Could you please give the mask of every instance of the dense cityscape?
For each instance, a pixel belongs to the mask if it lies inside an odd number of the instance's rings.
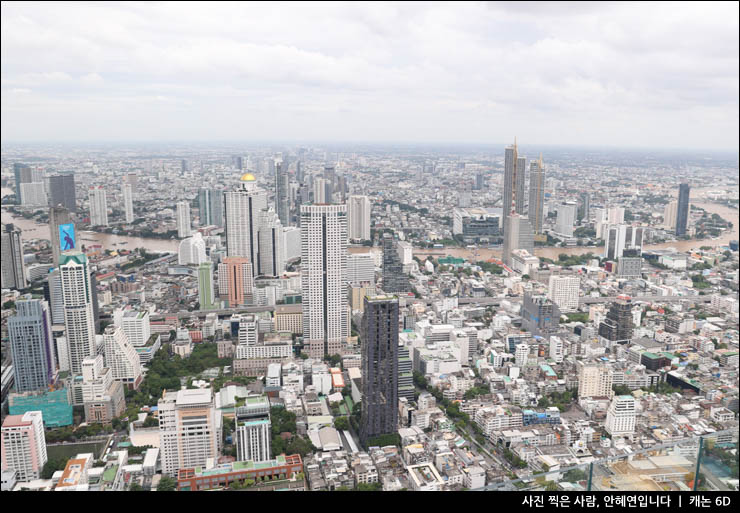
[[[710,507],[727,510],[739,495],[740,248],[739,77],[740,2],[16,2],[2,1],[1,11],[0,158],[0,426],[2,491],[171,492],[179,499],[213,497],[193,491],[377,492],[404,491],[498,491],[493,507]],[[308,502],[294,494],[300,508],[333,502]]]

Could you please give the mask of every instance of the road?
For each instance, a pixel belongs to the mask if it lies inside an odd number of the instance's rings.
[[[666,302],[689,301],[696,302],[710,302],[712,297],[708,295],[700,296],[652,296],[631,296],[632,302],[653,302],[657,303]],[[477,298],[469,297],[458,297],[458,304],[473,304],[499,306],[504,300],[513,303],[522,301],[522,297],[507,297],[503,298],[487,297],[481,297]],[[579,298],[579,304],[591,304],[608,303],[615,300],[617,296],[601,297],[591,297],[586,296]],[[424,302],[432,304],[440,299],[429,299]]]

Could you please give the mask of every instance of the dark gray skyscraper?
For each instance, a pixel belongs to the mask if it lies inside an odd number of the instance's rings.
[[[679,193],[677,210],[676,227],[675,235],[681,236],[686,234],[688,221],[689,209],[689,202],[690,188],[688,183],[681,183],[679,189]]]
[[[588,221],[590,210],[590,194],[587,192],[582,192],[580,195],[581,205],[579,209],[579,220],[583,220],[585,219],[587,223]]]
[[[403,271],[403,265],[399,257],[395,241],[392,235],[388,233],[383,233],[383,279],[382,290],[388,293],[401,293],[408,292],[410,288],[407,275]]]
[[[16,314],[8,319],[8,331],[10,340],[15,382],[15,388],[17,392],[26,392],[46,389],[47,385],[53,382],[57,367],[54,351],[49,308],[46,302],[38,299],[24,299],[16,302]]]
[[[275,164],[275,201],[276,211],[281,224],[284,226],[290,226],[290,193],[289,186],[290,182],[286,167],[282,161],[277,161]]]
[[[399,335],[398,330],[399,310],[398,299],[392,296],[375,296],[364,298],[364,312],[361,331],[362,343],[362,409],[360,431],[361,442],[366,445],[369,439],[380,435],[396,433],[398,417],[398,365]]]
[[[76,196],[74,175],[70,174],[62,174],[49,177],[49,203],[51,207],[61,205],[71,212],[76,213]]]
[[[515,209],[516,213],[523,214],[525,209],[524,207],[525,193],[526,167],[526,157],[521,157],[517,156],[516,177]]]

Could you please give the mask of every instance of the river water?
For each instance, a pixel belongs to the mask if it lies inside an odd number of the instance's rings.
[[[695,240],[646,245],[643,249],[663,249],[674,248],[678,251],[683,252],[698,249],[702,246],[727,246],[730,240],[738,240],[738,211],[717,203],[701,201],[702,195],[713,188],[692,189],[693,205],[703,208],[710,214],[715,213],[724,219],[733,223],[733,228],[726,231],[715,240]],[[179,241],[162,239],[122,236],[93,232],[80,232],[77,236],[80,244],[89,245],[99,244],[105,249],[133,249],[141,247],[154,251],[178,252]],[[34,221],[14,216],[2,208],[2,223],[12,223],[22,230],[22,239],[50,239],[48,224],[39,225]],[[469,259],[474,257],[478,260],[486,260],[493,257],[501,258],[501,250],[485,249],[477,249],[477,255],[472,254],[476,251],[465,248],[425,249],[415,248],[414,255],[442,254]],[[603,247],[592,248],[584,247],[558,248],[548,247],[535,248],[535,256],[557,260],[559,254],[577,255],[591,252],[598,255],[603,254]],[[2,188],[2,196],[13,193],[12,189]]]

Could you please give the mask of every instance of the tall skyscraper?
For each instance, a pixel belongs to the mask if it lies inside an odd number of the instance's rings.
[[[404,293],[409,291],[410,287],[408,277],[403,271],[403,265],[400,260],[396,243],[393,236],[388,233],[384,233],[382,242],[383,246],[383,270],[382,275],[383,279],[382,290],[388,293]]]
[[[131,390],[137,389],[142,381],[142,373],[138,353],[128,338],[122,327],[113,325],[108,325],[103,333],[104,341],[104,356],[105,366],[111,369],[113,380],[119,381],[125,387]]]
[[[315,177],[313,181],[313,200],[314,204],[327,204],[332,202],[331,182],[325,178],[319,177]]]
[[[516,176],[516,170],[518,157],[517,150],[516,139],[513,146],[505,147],[504,178],[504,186],[502,198],[502,229],[505,235],[507,228],[507,220],[509,216],[516,208],[515,200]]]
[[[347,205],[301,205],[301,278],[302,290],[303,332],[312,358],[322,358],[326,355],[341,354],[349,334],[347,275]]]
[[[349,238],[352,240],[370,240],[371,210],[371,204],[368,196],[363,196],[351,195],[348,200],[348,210]]]
[[[16,302],[16,315],[10,317],[8,321],[8,330],[12,358],[16,392],[26,392],[46,389],[48,385],[54,382],[57,370],[51,326],[50,314],[47,302],[37,299],[23,299]]]
[[[21,415],[9,415],[4,419],[1,430],[2,434],[1,444],[2,450],[2,471],[15,471],[17,482],[26,482],[39,479],[44,466],[48,460],[43,421],[41,411],[29,411]]]
[[[518,249],[523,249],[529,252],[529,254],[534,255],[534,234],[527,218],[517,213],[510,213],[506,220],[507,226],[504,233],[503,255],[502,259],[506,265],[512,266],[512,252]]]
[[[224,193],[225,212],[225,224],[227,251],[228,257],[246,257],[252,265],[253,277],[258,273],[259,251],[259,213],[267,207],[267,195],[265,191],[257,187],[256,178],[249,172],[241,176],[239,189],[235,191],[228,191]]]
[[[521,249],[526,249],[530,254],[534,254],[534,235],[530,224],[527,218],[523,217],[524,178],[526,159],[518,157],[516,141],[513,146],[506,147],[505,152],[504,193],[503,193],[502,216],[504,237],[503,252],[503,260],[506,265],[511,265],[511,255],[514,250]]]
[[[575,203],[571,202],[568,202],[557,206],[556,232],[566,237],[572,237],[574,232],[574,224],[576,219],[577,207]]]
[[[222,295],[227,294],[230,307],[249,304],[253,298],[253,276],[252,265],[246,257],[226,257],[218,267],[219,273],[219,293]]]
[[[158,402],[161,464],[163,474],[176,477],[178,469],[185,468],[205,467],[209,458],[218,458],[221,447],[221,415],[216,411],[212,389],[191,389],[166,392]]]
[[[73,374],[80,374],[82,370],[82,361],[86,358],[96,354],[96,340],[95,322],[93,308],[93,294],[87,257],[79,251],[71,251],[61,254],[59,267],[61,275],[63,300],[65,315],[66,341],[70,367]]]
[[[186,238],[191,236],[191,232],[190,206],[188,201],[181,201],[177,203],[177,224],[178,238]]]
[[[53,325],[63,325],[65,321],[61,276],[60,269],[56,268],[48,274],[46,283],[44,283],[44,297],[49,306],[51,314],[51,321]]]
[[[6,224],[2,232],[0,242],[0,250],[2,263],[1,268],[1,274],[2,288],[15,289],[25,289],[28,285],[26,278],[23,257],[23,248],[21,236],[21,231],[12,224]]]
[[[525,211],[525,192],[526,170],[526,157],[521,156],[517,156],[516,171],[516,181],[515,188],[516,186],[515,201],[515,212],[523,215]]]
[[[275,162],[275,209],[279,218],[280,222],[283,226],[290,226],[290,177],[287,171],[287,168],[281,160]]]
[[[123,183],[121,186],[124,208],[125,222],[129,224],[134,221],[133,198],[133,192],[132,187],[130,183]]]
[[[129,309],[125,310],[119,309],[114,312],[113,317],[114,326],[120,326],[125,334],[129,342],[135,347],[145,346],[150,337],[151,331],[150,319],[148,310],[138,311]]]
[[[23,201],[21,188],[21,184],[25,183],[29,183],[33,182],[32,171],[30,167],[24,164],[14,163],[15,186],[16,204],[20,205],[23,204]]]
[[[628,344],[632,340],[634,325],[632,311],[632,305],[631,298],[627,296],[618,296],[616,300],[612,302],[605,318],[599,325],[599,336],[612,343],[621,344]]]
[[[663,224],[664,228],[670,231],[675,231],[676,227],[677,214],[678,210],[678,200],[673,200],[666,204],[664,211],[664,219]]]
[[[580,277],[576,276],[559,276],[551,275],[549,279],[549,284],[548,297],[557,305],[561,312],[573,312],[577,310],[579,303]]]
[[[580,199],[581,205],[579,209],[579,220],[584,220],[588,221],[590,212],[590,196],[588,192],[582,192],[580,195]]]
[[[544,296],[535,296],[525,293],[522,306],[522,326],[527,328],[534,336],[542,336],[546,337],[558,331],[558,326],[561,314],[557,304]]]
[[[247,398],[244,406],[235,408],[235,424],[236,430],[235,441],[237,448],[237,461],[248,461],[261,462],[269,460],[271,455],[271,435],[270,406],[266,396]]]
[[[205,226],[214,225],[222,228],[224,223],[223,208],[223,191],[212,189],[200,189],[198,194],[200,218],[200,226]]]
[[[48,204],[48,198],[45,186],[43,182],[29,182],[27,183],[22,183],[20,186],[22,198],[22,205],[33,206],[44,206]]]
[[[215,298],[213,276],[213,264],[210,262],[204,262],[199,265],[198,270],[198,284],[199,304],[201,310],[207,310],[215,308]]]
[[[88,192],[88,196],[90,207],[90,226],[108,226],[108,218],[106,192],[102,186],[92,186]]]
[[[364,313],[361,326],[363,344],[362,353],[362,409],[360,427],[360,437],[363,444],[367,444],[368,440],[379,435],[396,433],[398,426],[398,388],[399,310],[398,299],[392,296],[366,296],[364,300]]]
[[[267,208],[259,213],[259,233],[258,237],[259,243],[259,267],[258,274],[265,276],[281,276],[285,269],[285,240],[283,234],[283,226],[277,214],[271,208]]]
[[[535,234],[541,234],[543,229],[544,192],[545,188],[545,172],[541,153],[540,157],[537,161],[532,161],[530,167],[530,189],[529,194],[528,217],[532,229]]]
[[[616,260],[624,256],[627,250],[632,250],[637,255],[641,254],[643,242],[644,228],[640,226],[634,226],[622,224],[618,225],[609,226],[605,232],[605,236],[604,257],[609,260]]]
[[[62,174],[49,177],[49,203],[51,207],[61,205],[71,212],[76,213],[76,199],[75,180],[73,174]]]
[[[53,257],[53,264],[56,266],[59,262],[59,257],[62,251],[67,251],[71,249],[75,249],[76,244],[73,221],[70,211],[64,206],[58,205],[50,207],[49,216],[49,225],[51,242]],[[65,227],[60,233],[60,226],[72,224],[72,227]]]
[[[689,211],[689,204],[690,188],[688,183],[682,183],[679,187],[679,193],[677,209],[676,227],[675,236],[681,236],[685,235],[687,231]]]

